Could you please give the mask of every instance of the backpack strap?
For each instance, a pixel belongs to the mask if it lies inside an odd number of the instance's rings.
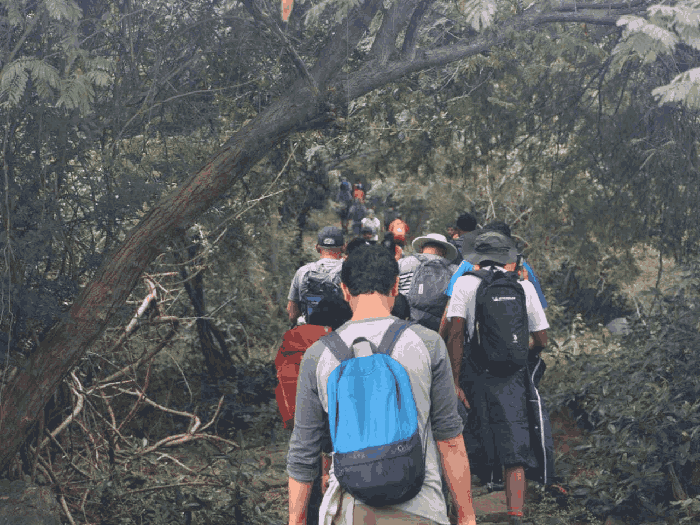
[[[337,332],[334,331],[324,336],[320,339],[331,352],[336,359],[340,362],[342,362],[354,357],[354,353],[346,344]]]
[[[399,337],[404,330],[415,323],[397,320],[388,328],[383,337],[378,348],[372,350],[375,353],[382,353],[390,355]],[[322,341],[340,363],[354,357],[354,352],[343,340],[338,333],[334,331],[321,338]],[[360,340],[364,340],[364,338],[357,338],[353,345]]]
[[[374,353],[378,354],[383,353],[387,355],[391,355],[395,345],[403,331],[411,325],[416,323],[398,320],[391,325],[385,333],[381,341],[379,346]]]

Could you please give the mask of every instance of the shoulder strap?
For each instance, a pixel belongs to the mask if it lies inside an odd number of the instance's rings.
[[[382,353],[390,355],[399,337],[404,330],[415,323],[397,320],[388,328],[383,337],[377,350],[373,349],[374,353]],[[338,361],[342,362],[354,357],[354,353],[350,347],[346,344],[337,332],[331,332],[320,339],[327,347]]]
[[[397,320],[388,328],[383,337],[378,348],[374,352],[378,354],[382,353],[387,355],[391,355],[392,351],[402,332],[407,328],[414,323],[400,320]]]
[[[324,336],[320,339],[327,347],[338,361],[342,362],[354,357],[352,350],[348,347],[337,332],[334,331]]]

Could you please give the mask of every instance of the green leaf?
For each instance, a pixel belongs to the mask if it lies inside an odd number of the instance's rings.
[[[5,68],[0,79],[0,97],[3,99],[8,98],[6,102],[3,100],[3,104],[9,105],[10,107],[18,105],[25,91],[28,79],[28,75],[26,69],[26,61],[22,59],[13,62]]]
[[[700,68],[694,68],[683,73],[675,77],[670,84],[656,88],[652,92],[653,96],[657,97],[660,105],[669,104],[681,103],[692,109],[700,109]]]
[[[654,62],[658,54],[668,54],[672,53],[680,39],[673,33],[640,17],[629,15],[621,17],[616,24],[621,27],[625,27],[621,42],[613,49],[613,54],[624,54],[635,53],[646,63]]]
[[[75,2],[71,0],[45,0],[45,6],[51,17],[58,20],[64,19],[72,22],[76,22],[82,17],[82,12]]]
[[[492,24],[496,13],[497,5],[493,0],[465,0],[461,6],[461,10],[465,15],[468,23],[477,31],[479,31],[488,27]]]

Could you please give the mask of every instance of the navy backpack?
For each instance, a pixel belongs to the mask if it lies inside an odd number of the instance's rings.
[[[401,364],[391,358],[392,351],[401,334],[411,323],[396,320],[387,331],[378,348],[363,337],[357,338],[349,348],[335,331],[321,339],[341,364],[330,374],[327,386],[329,423],[334,452],[333,459],[334,473],[341,487],[350,494],[369,506],[378,507],[393,505],[410,500],[420,492],[425,476],[425,439],[421,440],[417,416],[417,410],[408,374]]]

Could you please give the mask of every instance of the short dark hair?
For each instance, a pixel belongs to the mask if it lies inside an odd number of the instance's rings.
[[[343,263],[341,273],[341,280],[348,288],[351,295],[355,296],[377,292],[383,295],[389,295],[399,273],[399,268],[393,254],[383,246],[379,245],[358,246],[351,252]]]
[[[477,219],[470,213],[466,212],[458,216],[456,223],[456,227],[460,230],[466,232],[470,232],[475,230],[477,225]]]
[[[506,222],[500,221],[493,221],[483,227],[483,230],[488,231],[494,231],[502,234],[510,238],[512,237],[510,228]]]
[[[346,253],[349,254],[357,248],[361,246],[365,246],[375,244],[376,241],[368,240],[361,237],[357,237],[348,243],[346,247]]]
[[[403,320],[409,320],[410,316],[410,306],[407,299],[403,294],[399,293],[395,299],[394,305],[391,311],[391,315]]]
[[[334,330],[336,330],[351,318],[353,314],[349,304],[343,299],[335,297],[328,297],[321,300],[313,309],[312,313],[309,315],[308,324],[323,326],[329,326]]]
[[[394,236],[392,232],[386,232],[382,241],[381,245],[385,248],[395,257],[395,249],[396,243],[394,239]]]
[[[440,250],[442,252],[441,253],[445,254],[447,250],[446,249],[444,245],[439,243],[433,242],[426,242],[425,244],[424,242],[422,249],[424,249],[427,247],[432,247]]]

